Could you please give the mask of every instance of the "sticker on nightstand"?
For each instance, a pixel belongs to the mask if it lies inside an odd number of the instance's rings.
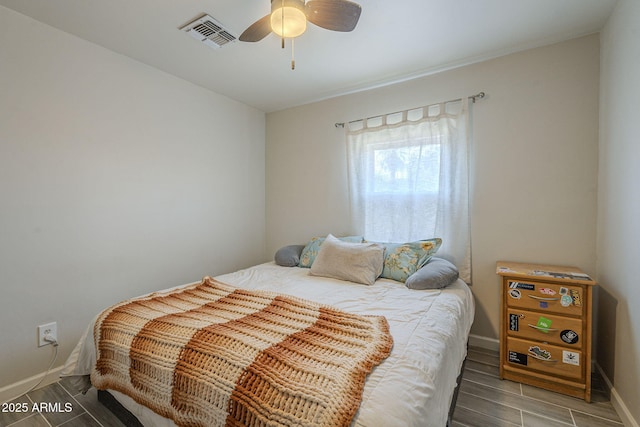
[[[548,307],[548,302],[544,301],[542,301],[539,303],[539,307],[542,309],[547,309]]]
[[[523,283],[512,281],[509,282],[509,287],[512,289],[534,290],[535,290],[535,286],[533,284]]]
[[[576,344],[579,340],[579,334],[572,330],[563,330],[560,335],[560,336],[562,340],[563,341],[568,344]]]
[[[580,360],[579,353],[563,350],[563,355],[562,359],[563,363],[578,366],[580,365]]]
[[[581,307],[582,305],[580,294],[577,290],[573,290],[573,288],[570,292],[573,300],[573,304],[578,307]]]
[[[536,357],[540,359],[548,360],[551,359],[551,354],[549,351],[542,349],[538,346],[533,346],[528,349],[529,353]]]
[[[521,292],[517,289],[510,289],[509,292],[509,296],[512,298],[516,299],[520,299],[521,297]]]
[[[547,330],[551,327],[552,321],[553,320],[540,316],[538,320],[536,325],[542,332],[546,333],[550,332]]]
[[[560,302],[563,308],[564,307],[569,307],[573,302],[573,298],[569,295],[562,295]]]
[[[528,362],[528,356],[525,354],[512,351],[509,351],[508,353],[509,362],[522,365],[527,366]]]
[[[540,291],[543,294],[552,296],[556,294],[556,291],[550,288],[541,288]]]
[[[568,290],[566,287],[560,287],[559,292],[560,295],[567,295],[569,291]]]
[[[519,315],[517,314],[510,314],[510,330],[513,331],[519,331]]]

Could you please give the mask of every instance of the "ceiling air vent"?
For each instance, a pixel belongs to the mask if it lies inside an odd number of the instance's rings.
[[[217,49],[229,43],[236,41],[237,38],[231,34],[217,21],[209,15],[204,15],[179,29],[186,32],[194,38],[202,42],[209,47]]]

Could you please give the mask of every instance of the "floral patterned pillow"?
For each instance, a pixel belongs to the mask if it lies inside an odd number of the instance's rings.
[[[299,262],[298,267],[310,268],[318,254],[321,245],[324,241],[326,237],[313,237],[307,244],[302,251]],[[356,243],[363,243],[363,236],[347,236],[345,237],[339,237],[338,239],[345,242]]]
[[[408,277],[424,266],[437,251],[443,242],[440,238],[435,238],[431,239],[423,240],[407,243],[384,243],[385,251],[384,268],[381,277],[399,281],[404,283]]]

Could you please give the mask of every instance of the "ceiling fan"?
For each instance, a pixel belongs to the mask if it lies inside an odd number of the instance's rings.
[[[240,35],[239,40],[245,42],[258,42],[273,32],[282,38],[282,45],[283,49],[285,38],[296,38],[305,32],[308,22],[329,30],[343,32],[351,32],[356,26],[361,13],[361,6],[349,0],[271,0],[271,13],[258,20],[250,26]],[[296,67],[292,58],[292,70]]]

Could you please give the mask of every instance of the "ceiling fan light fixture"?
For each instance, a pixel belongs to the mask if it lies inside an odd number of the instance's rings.
[[[307,23],[306,15],[304,9],[304,1],[294,0],[272,0],[271,27],[272,31],[280,37],[289,38],[294,38],[300,36],[306,31]]]

